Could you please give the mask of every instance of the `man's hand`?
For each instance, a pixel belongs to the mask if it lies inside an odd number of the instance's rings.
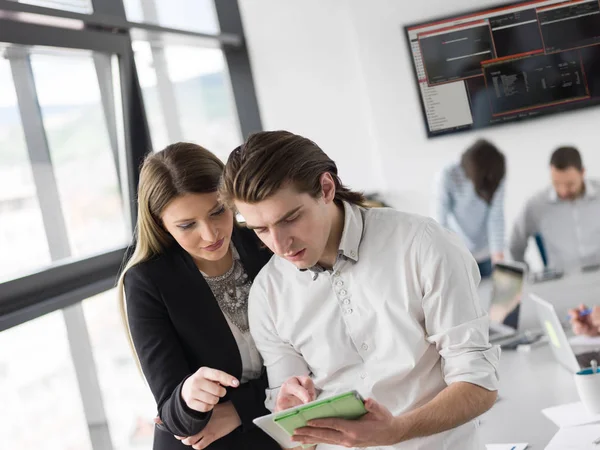
[[[303,444],[327,444],[362,448],[376,446],[386,446],[398,443],[401,439],[400,420],[394,417],[387,408],[372,399],[366,399],[365,404],[368,413],[358,420],[330,419],[317,419],[308,422],[308,427],[297,429],[294,434],[293,441]]]
[[[222,371],[205,367],[201,367],[184,382],[181,392],[182,398],[190,409],[200,412],[207,412],[212,410],[216,404],[218,404],[220,399],[226,395],[226,391],[225,387],[239,387],[239,381],[234,377]]]
[[[322,443],[354,447],[387,446],[417,438],[440,433],[459,426],[473,419],[491,408],[497,397],[497,392],[466,382],[455,382],[441,391],[434,399],[414,410],[395,417],[383,406],[371,399],[364,401],[368,413],[359,420],[353,421],[334,419],[324,419],[309,421],[309,426],[296,431],[293,440],[305,444]]]
[[[241,425],[241,421],[235,408],[231,402],[225,402],[215,406],[211,417],[206,427],[199,433],[190,437],[184,437],[174,436],[184,444],[190,446],[196,450],[204,449],[214,442],[229,434]]]
[[[582,316],[581,312],[588,308],[583,304],[577,309],[573,309],[569,311],[571,325],[574,333],[579,335],[596,336],[600,336],[600,307],[596,306],[589,315]]]
[[[302,376],[298,377],[293,377],[284,382],[280,389],[276,402],[275,410],[277,412],[307,403],[308,403],[316,399],[316,390],[313,382],[311,378],[307,376]]]

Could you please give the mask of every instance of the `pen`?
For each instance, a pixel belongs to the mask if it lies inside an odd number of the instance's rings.
[[[592,313],[592,309],[590,308],[585,309],[580,311],[578,311],[579,317],[583,317],[587,316]],[[568,315],[567,318],[570,319],[571,319],[571,315]]]
[[[510,449],[512,450],[516,450],[516,448],[518,447],[514,446]]]

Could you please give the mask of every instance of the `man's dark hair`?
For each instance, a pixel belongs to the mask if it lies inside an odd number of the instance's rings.
[[[505,158],[503,154],[492,144],[486,140],[481,139],[477,141],[463,153],[461,160],[461,164],[467,176],[473,183],[475,190],[479,197],[489,204],[506,173]]]
[[[335,184],[335,199],[339,202],[344,201],[363,206],[365,199],[362,193],[354,191],[341,183],[335,162],[329,158],[317,144],[307,138],[285,131],[266,131],[251,134],[244,144],[233,151],[229,157],[222,177],[220,190],[221,198],[225,203],[231,205],[235,199],[247,203],[255,203],[263,201],[273,195],[289,182],[301,193],[307,193],[314,198],[319,198],[322,190],[320,178],[323,173],[329,172]]]
[[[579,171],[583,171],[583,166],[582,159],[580,153],[576,148],[569,146],[564,146],[555,150],[552,155],[550,161],[550,165],[555,168],[562,171],[572,167]]]

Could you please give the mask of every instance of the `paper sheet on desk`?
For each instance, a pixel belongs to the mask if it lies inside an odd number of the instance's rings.
[[[600,436],[600,426],[599,424],[568,428],[563,428],[559,430],[550,442],[545,448],[545,450],[598,450],[598,445],[592,443]]]
[[[527,449],[528,445],[527,443],[519,443],[515,444],[487,444],[486,446],[486,450],[523,450]]]
[[[600,414],[594,415],[587,412],[582,402],[576,402],[543,409],[542,413],[561,428],[571,427],[581,425],[592,424],[590,423],[600,422]]]

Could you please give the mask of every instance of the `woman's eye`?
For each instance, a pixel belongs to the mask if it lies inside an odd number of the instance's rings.
[[[221,208],[213,213],[212,216],[217,216],[222,215],[225,211],[226,210],[224,206],[221,207]]]
[[[183,230],[187,230],[191,228],[192,228],[195,223],[196,222],[190,222],[192,223],[182,224],[178,225],[179,228]]]

